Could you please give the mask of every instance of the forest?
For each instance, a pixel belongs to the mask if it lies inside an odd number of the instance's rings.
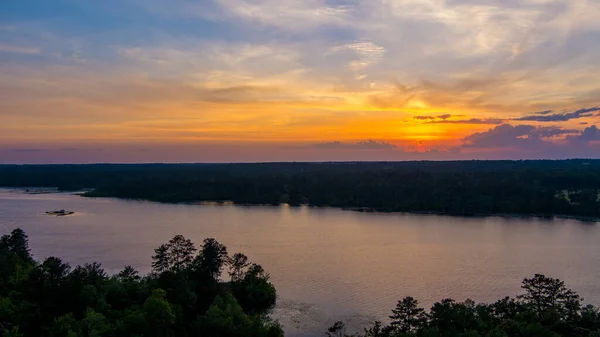
[[[348,334],[344,323],[340,321],[332,325],[326,333],[326,337],[564,337],[600,337],[600,312],[597,306],[582,305],[583,299],[574,291],[566,287],[563,281],[539,274],[531,278],[524,279],[521,286],[523,293],[515,298],[507,297],[490,304],[478,303],[468,299],[463,302],[458,302],[452,299],[444,299],[432,305],[428,311],[419,306],[418,301],[411,297],[406,297],[398,301],[389,318],[389,324],[384,325],[380,322],[376,322],[361,333]]]
[[[367,211],[431,213],[467,216],[501,214],[513,215],[568,216],[597,220],[600,216],[600,160],[579,160],[412,162],[279,163],[231,164],[120,164],[68,165],[0,165],[0,187],[56,187],[62,190],[90,189],[85,195],[91,197],[116,197],[174,203],[180,202],[225,201],[241,204],[272,205],[282,204],[335,207]]]
[[[151,274],[144,276],[131,267],[126,267],[116,275],[108,276],[99,263],[86,264],[75,268],[55,257],[49,257],[39,262],[33,259],[29,248],[27,235],[19,228],[0,238],[0,337],[131,337],[136,336],[159,337],[216,336],[273,337],[283,336],[282,328],[267,316],[276,301],[276,292],[267,274],[260,265],[252,264],[243,253],[228,254],[227,248],[214,239],[206,239],[198,250],[190,240],[178,235],[155,250]],[[226,280],[220,277],[227,273]]]
[[[226,247],[213,239],[206,239],[198,249],[190,240],[178,235],[156,249],[152,258],[152,272],[148,275],[139,275],[133,267],[126,267],[116,275],[108,276],[97,262],[73,268],[56,257],[50,257],[38,262],[31,256],[27,235],[20,229],[16,229],[0,238],[0,336],[7,337],[143,337],[278,337],[284,335],[282,327],[268,316],[276,301],[276,290],[269,280],[269,276],[260,265],[252,264],[243,253],[229,254]],[[560,280],[537,274],[522,281],[522,294],[514,298],[507,297],[490,304],[443,299],[426,310],[413,297],[406,297],[398,301],[387,323],[376,322],[359,333],[349,333],[343,322],[336,322],[322,334],[328,337],[577,337],[600,337],[600,312],[597,307],[583,304],[583,299]]]

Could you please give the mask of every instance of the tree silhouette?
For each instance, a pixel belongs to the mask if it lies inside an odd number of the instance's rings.
[[[155,249],[155,255],[152,256],[153,261],[152,266],[154,272],[158,274],[168,271],[170,268],[170,263],[168,253],[169,248],[168,248],[167,244],[164,244]]]
[[[191,264],[194,258],[194,255],[197,250],[194,246],[193,242],[189,239],[185,239],[182,235],[177,235],[172,239],[168,243],[170,259],[171,268],[175,270],[181,270],[185,268]]]
[[[194,268],[200,273],[208,276],[217,282],[221,275],[222,270],[228,259],[227,248],[212,237],[204,240],[203,244],[194,264]]]
[[[249,261],[247,256],[241,253],[236,253],[229,258],[228,262],[230,269],[229,273],[232,283],[243,279],[246,273],[247,268],[252,264]]]
[[[568,313],[571,315],[578,313],[581,309],[581,299],[579,295],[566,287],[563,281],[545,276],[540,274],[535,274],[533,278],[523,279],[522,286],[526,293],[517,297],[533,308],[539,320],[541,320],[546,316],[561,316]]]
[[[166,271],[177,271],[182,270],[190,266],[194,259],[194,255],[197,250],[191,240],[185,238],[181,235],[176,235],[167,243],[160,246],[159,248],[155,249],[155,254],[152,258],[154,261],[152,265],[154,272],[161,274]]]
[[[401,333],[411,333],[423,327],[427,323],[427,318],[424,309],[419,307],[417,301],[412,297],[405,297],[404,299],[400,300],[392,311],[393,314],[390,317],[391,321],[391,325]]]
[[[117,274],[117,278],[122,281],[126,281],[130,282],[139,280],[140,278],[138,271],[136,270],[131,266],[126,266],[122,271]]]
[[[22,229],[16,228],[8,235],[3,235],[0,239],[0,249],[4,249],[13,254],[19,258],[24,262],[31,262],[32,258],[30,252],[28,237]]]
[[[327,329],[326,336],[329,337],[343,337],[347,336],[346,333],[346,328],[345,324],[341,321],[336,321],[332,326]]]

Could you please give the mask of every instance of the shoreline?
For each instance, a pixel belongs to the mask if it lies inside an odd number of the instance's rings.
[[[156,200],[141,198],[129,198],[114,196],[100,195],[87,195],[94,190],[88,189],[84,189],[76,191],[62,191],[58,188],[46,187],[0,187],[1,189],[20,190],[24,192],[28,189],[42,189],[44,193],[28,193],[33,195],[40,194],[67,193],[87,198],[112,198],[122,200],[153,202],[164,204],[169,204],[209,206],[240,206],[263,207],[278,207],[282,205],[286,205],[290,207],[304,207],[327,209],[332,209],[364,213],[370,213],[410,215],[432,215],[456,217],[481,218],[492,217],[523,219],[532,218],[553,220],[554,219],[573,220],[588,223],[600,223],[600,217],[571,215],[565,214],[531,214],[509,213],[488,213],[460,214],[431,211],[401,211],[380,209],[368,207],[356,207],[338,206],[307,204],[292,205],[284,203],[278,204],[256,203],[237,203],[233,201],[199,200],[173,202]]]
[[[89,192],[74,193],[74,194],[87,198],[111,198],[123,200],[129,200],[161,203],[162,204],[211,206],[240,206],[263,207],[278,207],[284,205],[297,208],[305,206],[311,208],[332,209],[364,213],[396,214],[403,215],[432,215],[458,217],[478,218],[495,217],[528,219],[526,218],[548,219],[548,220],[555,219],[574,220],[587,223],[600,223],[600,217],[581,216],[561,214],[530,214],[508,213],[491,213],[459,214],[431,211],[403,211],[387,210],[368,207],[351,207],[322,205],[306,204],[292,205],[285,203],[278,204],[242,203],[237,203],[233,201],[200,200],[176,202],[160,201],[150,199],[138,198],[125,198],[113,196],[103,196],[85,195]]]

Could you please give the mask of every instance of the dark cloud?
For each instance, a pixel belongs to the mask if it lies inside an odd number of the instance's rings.
[[[353,143],[345,143],[338,141],[324,142],[314,145],[318,148],[329,149],[351,149],[374,150],[380,150],[384,149],[387,150],[391,149],[395,149],[398,147],[385,141],[371,140],[366,140]]]
[[[471,118],[473,119],[459,120],[436,120],[427,122],[427,123],[440,124],[485,124],[496,125],[501,124],[505,121],[504,119],[490,118],[485,119],[475,118]]]
[[[552,110],[544,110],[546,111],[535,112],[532,114],[537,115],[547,115],[552,113],[554,111]]]
[[[578,133],[579,132],[578,130],[568,129],[563,129],[559,127],[537,127],[531,134],[532,137],[543,138],[550,138],[562,135]]]
[[[475,133],[464,138],[465,143],[464,147],[486,148],[509,147],[522,145],[523,143],[533,141],[540,142],[539,137],[534,137],[532,133],[536,130],[536,126],[526,125],[521,125],[513,126],[509,124],[503,124],[484,132]]]
[[[588,117],[592,117],[596,111],[600,111],[600,107],[594,107],[590,108],[586,108],[578,110],[573,112],[567,113],[551,114],[544,111],[540,113],[536,113],[533,115],[526,116],[519,118],[514,119],[520,121],[527,121],[550,122],[567,121],[573,119]]]
[[[600,141],[600,130],[595,126],[597,125],[592,125],[592,126],[585,128],[579,135],[569,136],[568,139],[572,141],[581,142],[588,143],[586,142]]]
[[[589,127],[582,131],[555,127],[541,127],[530,125],[518,125],[502,124],[487,131],[473,134],[464,138],[463,151],[475,151],[479,157],[486,157],[490,159],[554,159],[577,158],[600,158],[600,147],[593,142],[600,141],[600,132],[596,126]],[[554,138],[566,134],[565,138],[558,139]]]
[[[438,119],[445,120],[452,117],[456,117],[463,116],[463,115],[442,114],[443,115],[431,116],[417,116],[413,117],[414,119],[421,120],[433,120]]]
[[[509,124],[503,124],[487,131],[473,134],[465,138],[465,146],[470,147],[491,147],[527,146],[534,145],[538,146],[545,145],[552,145],[547,139],[561,135],[578,133],[578,130],[566,129],[558,127],[538,127],[531,125],[521,125],[513,126]]]

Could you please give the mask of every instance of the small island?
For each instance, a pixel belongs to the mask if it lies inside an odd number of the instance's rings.
[[[56,211],[49,211],[45,213],[49,215],[61,216],[65,216],[74,214],[76,212],[71,211],[67,211],[63,209]]]

